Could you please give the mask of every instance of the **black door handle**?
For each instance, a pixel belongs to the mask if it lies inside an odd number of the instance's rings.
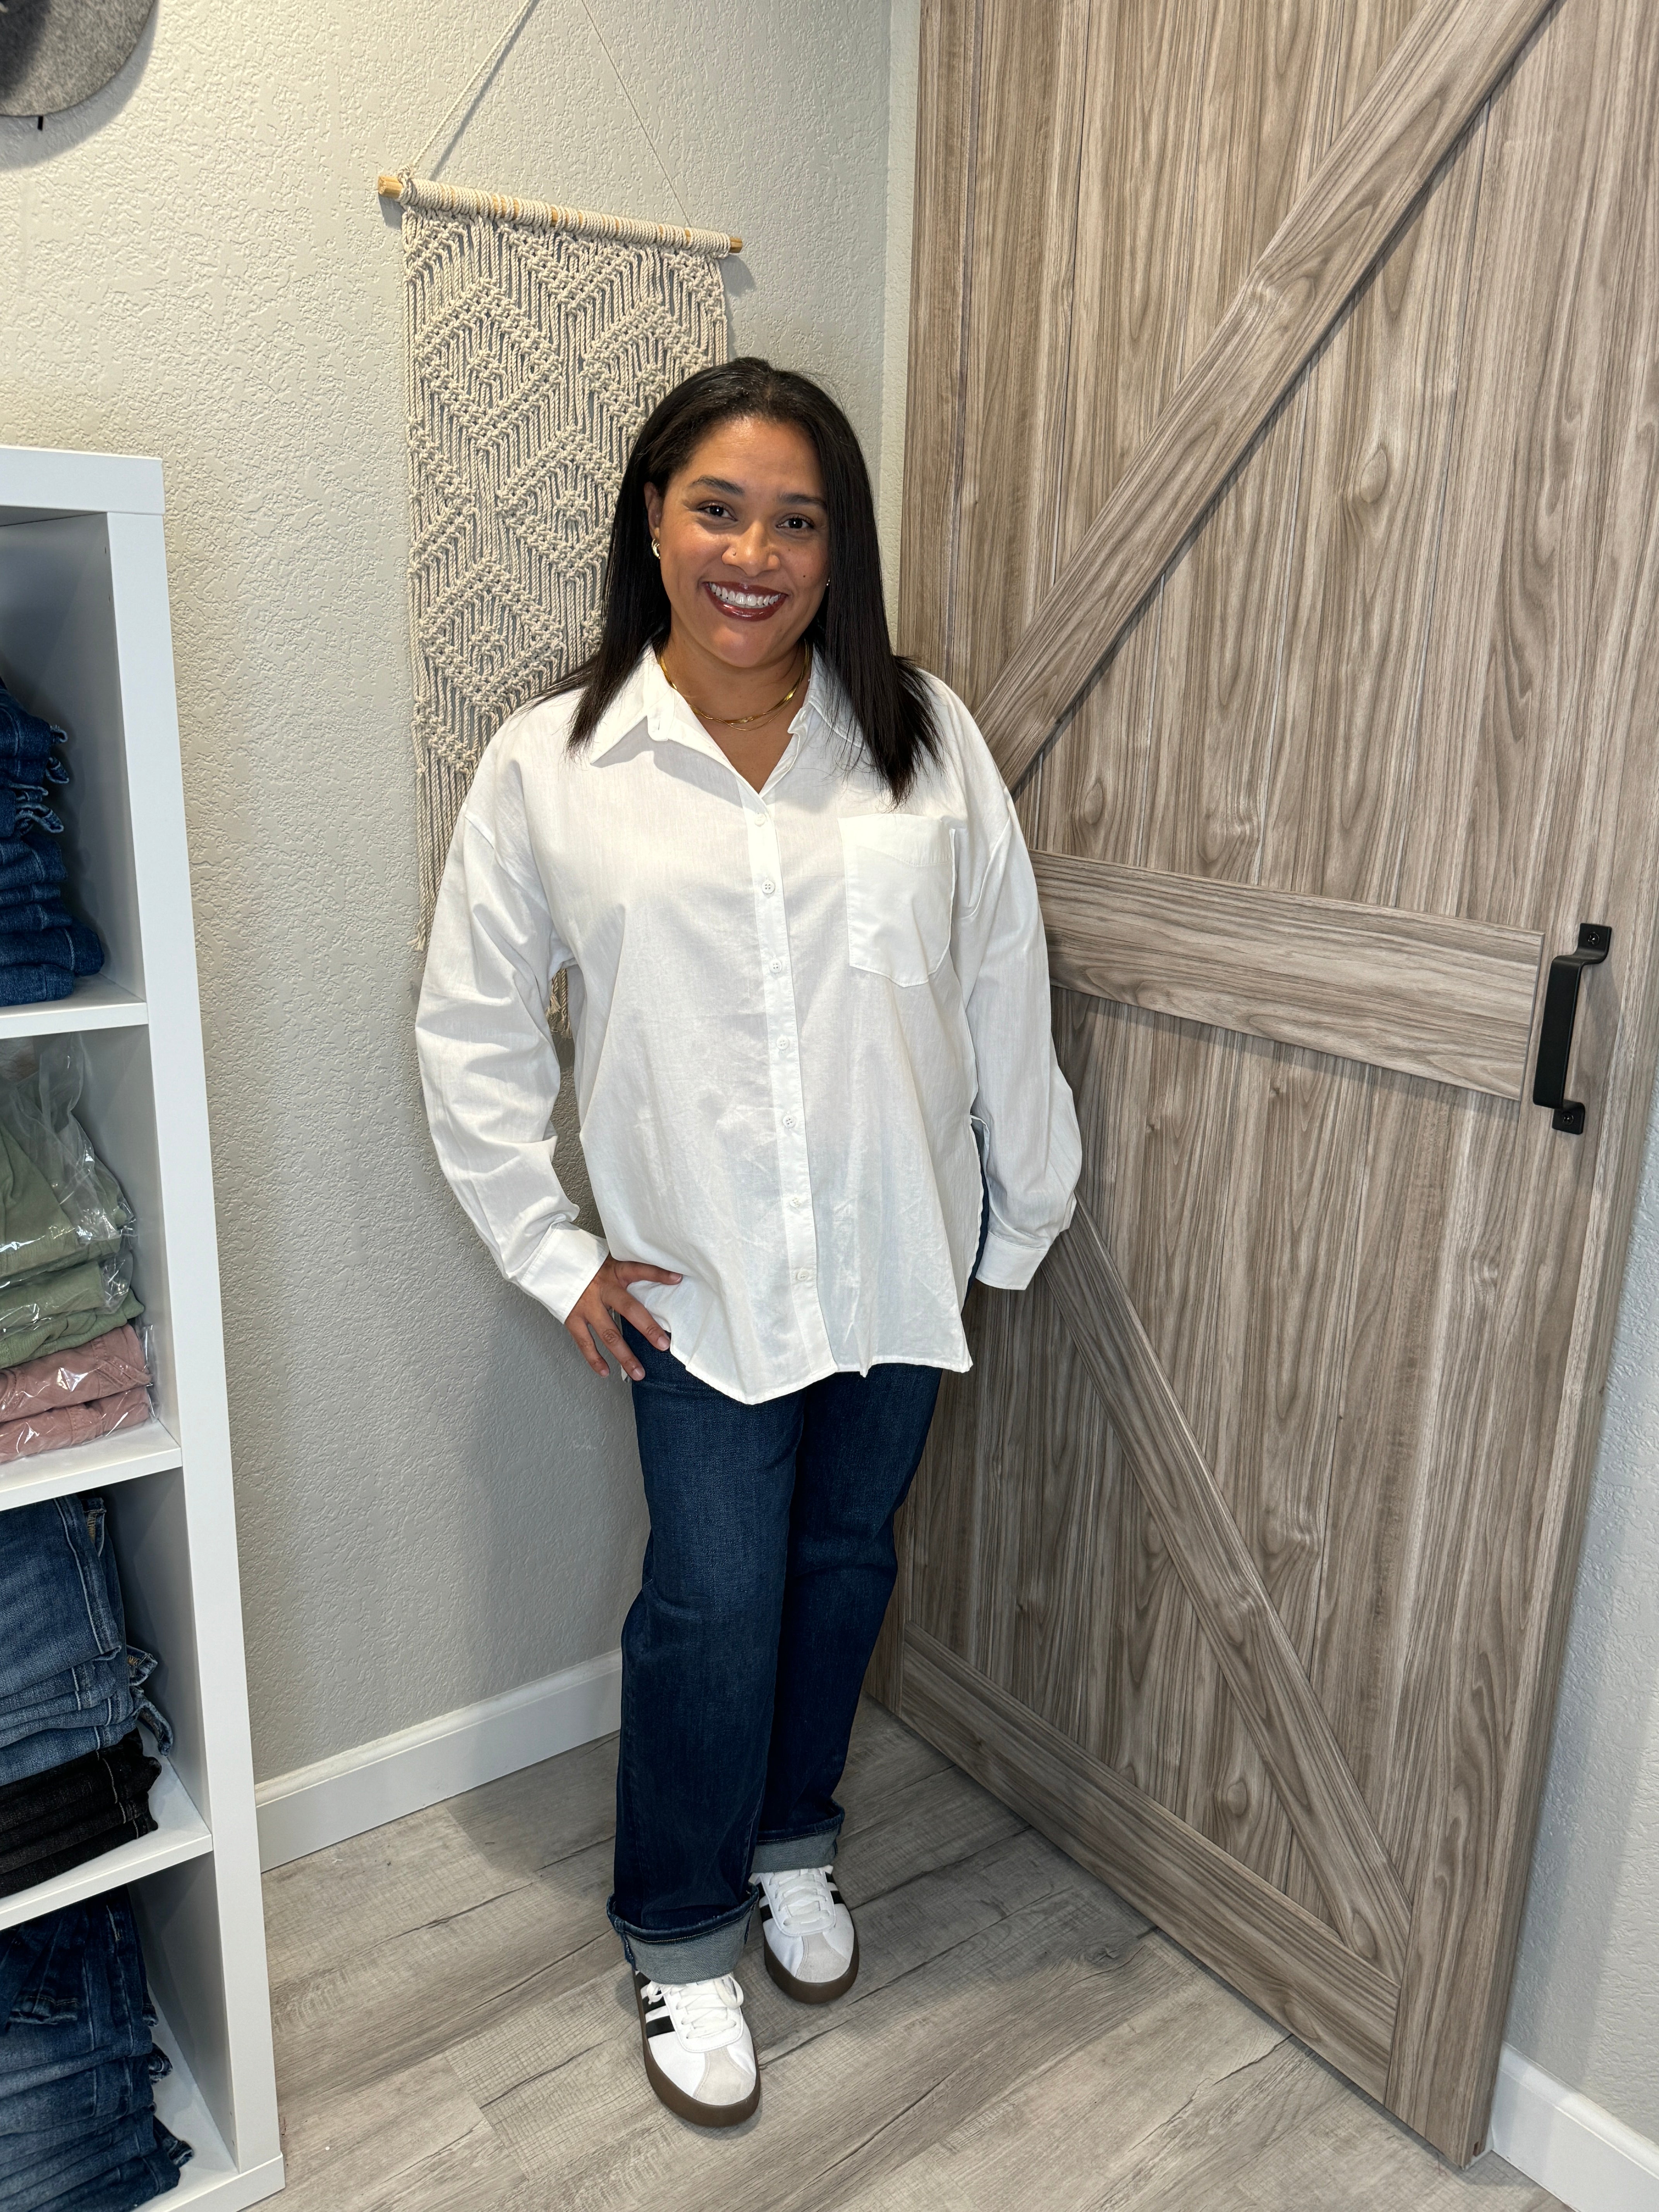
[[[1565,1099],[1565,1091],[1581,977],[1585,968],[1607,960],[1613,938],[1610,927],[1581,922],[1577,951],[1558,956],[1552,961],[1541,1024],[1532,1102],[1553,1109],[1553,1126],[1556,1130],[1576,1134],[1584,1132],[1585,1105]]]

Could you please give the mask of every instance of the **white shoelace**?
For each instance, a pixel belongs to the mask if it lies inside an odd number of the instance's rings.
[[[737,2042],[742,2033],[744,1993],[733,1974],[718,1978],[683,1984],[647,1984],[644,1994],[647,2004],[659,1996],[667,2007],[678,2039],[689,2050],[702,2053]]]
[[[816,1868],[764,1875],[763,1880],[774,1918],[782,1932],[798,1936],[825,1932],[835,1925],[836,1907],[830,1893],[828,1869]]]

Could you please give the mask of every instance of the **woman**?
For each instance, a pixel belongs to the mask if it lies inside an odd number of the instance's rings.
[[[861,1682],[896,1577],[891,1522],[921,1458],[941,1371],[970,1365],[959,1314],[969,1279],[1023,1288],[1068,1219],[1081,1153],[1072,1100],[1052,1051],[1044,942],[1029,858],[998,770],[960,702],[889,649],[869,478],[847,418],[811,380],[747,358],[690,377],[657,407],[635,444],[617,497],[599,648],[551,696],[513,714],[486,750],[454,836],[434,920],[417,1025],[428,1112],[442,1168],[503,1272],[560,1316],[594,1372],[629,1376],[652,1533],[625,1629],[612,1921],[633,1970],[647,2079],[672,2110],[703,2125],[732,2124],[757,2109],[760,2079],[735,1970],[758,1900],[767,1970],[792,1997],[821,2003],[852,1984],[858,1938],[830,1875],[842,1813],[835,1801]],[[580,1231],[556,1173],[548,1121],[560,1078],[544,1011],[557,971],[567,970],[583,1146],[605,1240]]]

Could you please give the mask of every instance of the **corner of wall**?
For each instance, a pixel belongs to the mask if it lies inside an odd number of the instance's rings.
[[[886,228],[881,426],[878,491],[878,519],[890,630],[896,636],[905,422],[920,30],[920,0],[890,0]]]

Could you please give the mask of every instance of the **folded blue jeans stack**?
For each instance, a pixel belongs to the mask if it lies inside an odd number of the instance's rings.
[[[171,1747],[171,1730],[144,1691],[157,1660],[126,1641],[120,1584],[101,1498],[64,1497],[0,1513],[0,1895],[13,1894],[155,1830],[148,1799],[161,1767],[145,1751],[137,1723],[148,1725],[163,1756]],[[0,2212],[14,2211],[1,2182]]]
[[[70,914],[64,902],[64,863],[52,839],[62,834],[63,823],[50,803],[50,787],[68,781],[70,771],[53,749],[65,741],[65,732],[30,714],[0,684],[0,1005],[34,1003],[69,996],[77,977],[99,972],[104,963],[104,950],[94,931]]]
[[[7,2212],[130,2212],[175,2187],[191,2147],[171,2135],[155,2113],[154,2083],[171,2071],[169,2060],[152,2042],[154,2019],[133,1907],[120,1890],[0,1933],[0,2205]]]

